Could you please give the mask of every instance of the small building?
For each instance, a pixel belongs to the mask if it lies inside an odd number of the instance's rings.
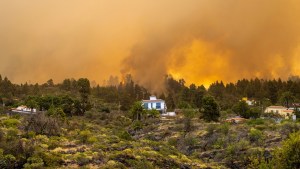
[[[292,106],[293,110],[300,111],[300,103],[292,103]],[[290,107],[290,109],[291,109],[291,108]]]
[[[166,113],[167,107],[164,100],[160,99],[157,99],[156,96],[150,96],[150,99],[148,100],[142,100],[143,107],[147,110],[149,110],[153,109],[157,110],[162,114]]]
[[[162,116],[167,117],[175,117],[176,115],[176,113],[174,112],[165,112],[167,113],[163,113]]]
[[[285,117],[283,118],[287,118],[293,115],[294,110],[287,108],[283,106],[270,106],[265,109],[265,113],[271,113],[280,114],[278,115]]]
[[[22,106],[18,106],[17,108],[12,108],[11,110],[12,112],[23,113],[28,114],[32,113],[36,113],[37,112],[36,109],[32,109],[27,107],[28,106],[20,105]]]
[[[244,101],[250,106],[254,106],[256,102],[255,100],[250,100],[246,97],[244,97],[243,96],[242,101]]]
[[[246,119],[239,116],[235,116],[237,117],[228,118],[224,121],[226,122],[236,124],[245,122],[246,120]]]

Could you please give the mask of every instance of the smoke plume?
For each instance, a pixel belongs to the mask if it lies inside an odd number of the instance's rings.
[[[300,68],[297,62],[300,58],[299,54],[300,22],[297,21],[300,16],[300,2],[291,0],[267,0],[263,1],[255,0],[247,0],[241,1],[231,0],[227,1],[219,0],[202,0],[197,4],[195,9],[190,11],[189,15],[157,31],[149,33],[144,39],[133,47],[128,57],[123,60],[124,68],[123,72],[130,72],[142,84],[154,89],[158,89],[162,84],[164,74],[171,74],[178,78],[183,78],[189,83],[208,84],[216,80],[233,81],[242,78],[252,78],[256,77],[263,78],[286,78],[291,75],[300,73]]]
[[[132,74],[134,80],[155,92],[163,89],[163,79],[166,74],[171,74],[176,78],[184,78],[189,83],[203,84],[207,85],[216,80],[233,81],[242,78],[286,78],[291,75],[300,75],[300,69],[300,21],[300,1],[294,0],[194,0],[165,0],[161,2],[144,0],[118,1],[93,0],[87,1],[76,0],[56,1],[47,0],[43,1],[33,0],[28,1],[2,0],[0,4],[0,74],[7,76],[15,82],[45,82],[52,77],[56,83],[66,78],[86,77],[101,83],[111,75],[118,75]]]

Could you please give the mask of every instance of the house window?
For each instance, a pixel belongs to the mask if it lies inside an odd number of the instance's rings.
[[[161,103],[156,103],[156,109],[161,109]]]
[[[148,103],[144,103],[144,108],[147,109],[148,109]]]

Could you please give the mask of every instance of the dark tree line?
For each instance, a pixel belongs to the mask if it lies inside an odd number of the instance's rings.
[[[28,100],[28,96],[36,98],[40,98],[40,100],[46,100],[44,104],[49,104],[51,97],[51,104],[57,104],[58,100],[64,100],[64,111],[69,112],[71,108],[76,109],[78,114],[83,114],[84,111],[92,107],[91,99],[95,99],[100,100],[105,103],[112,103],[118,106],[119,110],[127,111],[134,102],[149,98],[150,93],[146,88],[135,83],[130,75],[127,75],[123,82],[119,83],[118,85],[100,86],[99,85],[91,87],[88,79],[82,78],[78,80],[72,79],[65,79],[62,83],[55,84],[52,79],[49,80],[43,84],[14,84],[6,77],[0,76],[0,103],[5,103],[6,106],[12,106],[18,102]],[[166,101],[168,109],[172,110],[176,108],[184,107],[188,104],[193,108],[203,109],[203,98],[208,95],[213,96],[222,110],[232,109],[235,104],[243,97],[247,97],[256,100],[258,104],[263,104],[267,102],[270,104],[281,104],[287,106],[299,100],[300,96],[300,81],[298,77],[291,78],[286,81],[279,79],[267,80],[255,78],[250,80],[246,79],[239,80],[235,83],[230,83],[226,84],[218,81],[214,83],[207,89],[202,85],[198,86],[194,84],[187,86],[184,79],[175,80],[170,74],[165,77],[165,90],[155,94]],[[39,106],[40,109],[47,109],[49,105]],[[38,103],[43,102],[35,101]]]
[[[285,93],[290,92],[291,97],[295,98],[295,103],[300,97],[300,82],[299,78],[295,78],[284,81],[280,79],[267,80],[261,79],[255,78],[257,79],[249,79],[251,80],[245,79],[239,80],[235,83],[230,83],[225,85],[222,81],[218,83],[218,81],[214,83],[209,87],[208,92],[212,95],[218,100],[220,105],[222,109],[227,109],[232,107],[234,102],[235,103],[243,97],[247,97],[251,99],[255,99],[258,104],[262,103],[266,100],[269,100],[271,104],[283,104],[281,99]]]

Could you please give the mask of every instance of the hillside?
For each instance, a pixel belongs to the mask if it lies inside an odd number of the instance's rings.
[[[72,117],[68,118],[63,122],[59,120],[55,122],[53,118],[41,115],[23,116],[16,115],[10,117],[2,116],[0,120],[1,128],[1,168],[92,168],[247,168],[254,164],[253,158],[258,157],[262,154],[267,158],[272,157],[271,152],[277,147],[281,145],[281,141],[286,139],[290,133],[299,130],[300,124],[293,122],[287,121],[277,124],[269,120],[258,119],[256,120],[249,120],[243,124],[215,123],[206,123],[196,118],[192,120],[193,129],[188,133],[184,131],[184,118],[160,119],[158,118],[148,119],[142,124],[132,123],[131,120],[116,112],[107,113],[95,112],[86,112],[84,117]],[[36,125],[43,125],[47,127],[42,129]]]

